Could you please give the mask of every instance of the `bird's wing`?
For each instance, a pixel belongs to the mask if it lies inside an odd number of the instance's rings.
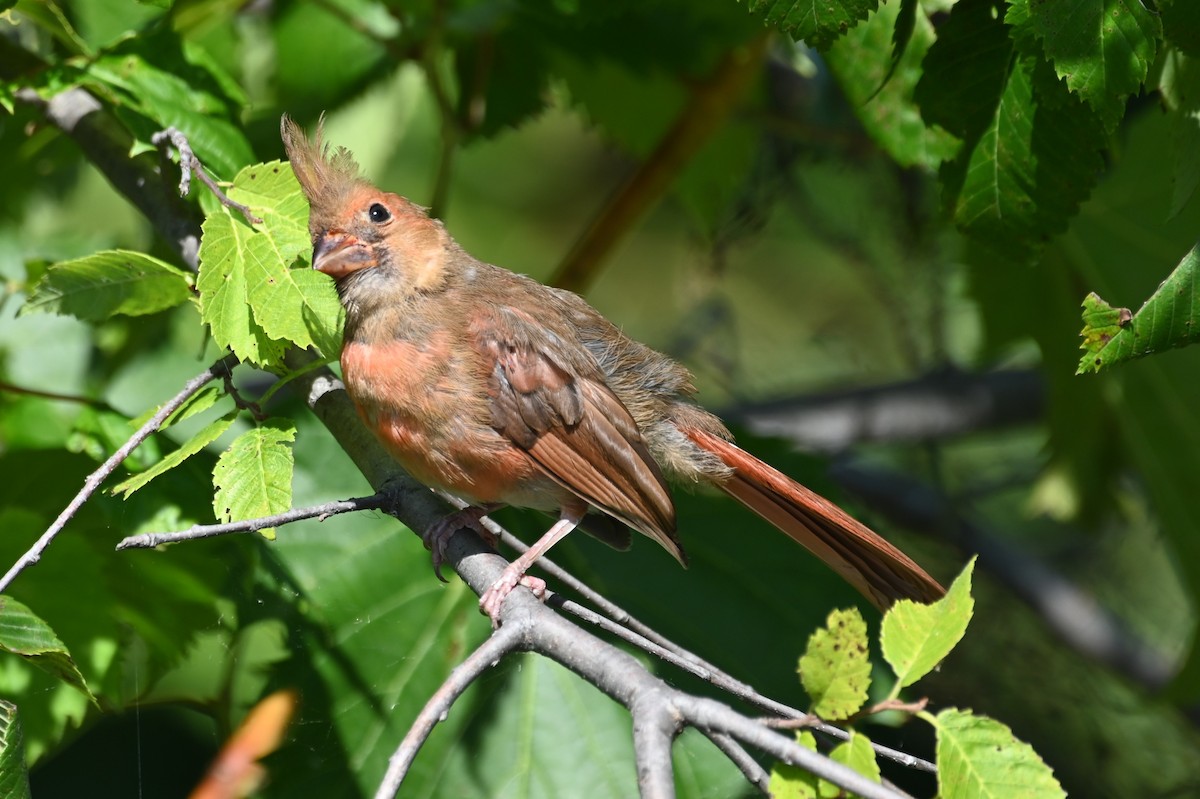
[[[675,510],[660,469],[649,452],[630,412],[605,383],[593,360],[578,343],[564,338],[523,310],[504,306],[490,306],[471,319],[472,344],[485,362],[493,428],[526,451],[549,477],[591,505],[655,539],[682,563],[684,557],[675,534]]]

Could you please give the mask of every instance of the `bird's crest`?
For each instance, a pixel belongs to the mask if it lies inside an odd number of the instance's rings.
[[[341,146],[330,152],[331,148],[323,142],[323,115],[318,123],[314,139],[309,140],[299,125],[285,115],[281,119],[281,134],[292,168],[311,207],[313,217],[326,217],[345,205],[345,200],[350,193],[363,187],[369,187],[370,183],[360,176],[359,167],[349,150]]]

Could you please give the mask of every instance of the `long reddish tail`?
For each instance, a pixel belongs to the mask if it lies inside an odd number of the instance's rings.
[[[714,454],[733,470],[733,476],[718,486],[817,556],[880,608],[885,608],[898,599],[906,598],[927,602],[941,598],[946,591],[908,556],[835,505],[730,442],[698,429],[688,428],[682,431],[697,445]]]

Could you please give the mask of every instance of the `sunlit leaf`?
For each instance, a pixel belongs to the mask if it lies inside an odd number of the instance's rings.
[[[911,685],[927,674],[946,657],[963,636],[973,613],[974,601],[971,595],[971,580],[975,562],[973,558],[940,601],[925,605],[908,600],[899,600],[884,615],[880,639],[884,656],[897,675],[899,687]]]
[[[871,669],[865,620],[856,608],[831,611],[825,627],[817,630],[810,636],[805,652],[800,659],[799,668],[802,684],[812,701],[811,712],[823,719],[845,719],[860,710],[867,701]]]
[[[0,699],[0,794],[9,799],[27,799],[31,796],[23,737],[18,706],[10,701]]]
[[[11,597],[0,595],[0,650],[17,655],[82,692],[93,704],[97,702],[66,647],[47,623],[37,616],[26,606]]]
[[[955,709],[948,709],[936,715],[939,796],[945,799],[1005,799],[1018,796],[1028,799],[1057,799],[1067,796],[1050,769],[1029,745],[1015,738],[1010,729],[998,721]]]
[[[238,437],[220,457],[214,470],[213,479],[216,492],[213,499],[213,506],[218,519],[224,522],[247,520],[281,513],[291,507],[293,460],[291,444],[295,438],[295,425],[289,420],[276,417]],[[268,538],[273,537],[273,527],[260,532]]]
[[[191,277],[185,272],[152,256],[132,251],[112,250],[52,265],[36,284],[20,313],[45,312],[71,315],[86,321],[99,322],[119,314],[134,316],[159,312],[185,302],[191,295]]]

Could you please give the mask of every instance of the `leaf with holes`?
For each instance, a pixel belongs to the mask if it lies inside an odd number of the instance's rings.
[[[1200,338],[1200,287],[1197,283],[1197,267],[1200,262],[1200,245],[1196,245],[1184,258],[1171,274],[1132,317],[1128,309],[1114,308],[1092,292],[1083,302],[1085,327],[1081,333],[1084,341],[1081,346],[1086,352],[1077,369],[1077,374],[1091,372],[1153,353],[1194,343]]]
[[[295,438],[295,426],[289,419],[273,418],[237,438],[218,460],[213,473],[215,491],[213,505],[217,518],[222,522],[242,521],[280,513],[290,509],[294,460],[291,445]],[[274,538],[274,528],[261,530],[265,537]]]
[[[857,712],[867,702],[871,671],[866,624],[857,608],[832,611],[827,618],[826,627],[816,630],[809,638],[805,653],[800,657],[799,670],[802,684],[812,700],[811,712],[824,719],[845,719]]]

